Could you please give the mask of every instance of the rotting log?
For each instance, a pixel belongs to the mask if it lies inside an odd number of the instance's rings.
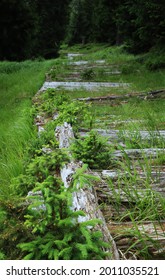
[[[119,100],[131,98],[135,97],[147,99],[151,99],[161,97],[161,98],[165,98],[165,89],[160,89],[162,90],[157,90],[148,92],[136,93],[130,93],[123,95],[113,95],[103,96],[93,97],[81,98],[77,98],[77,100],[82,101],[87,101],[85,102],[94,101],[115,100]]]
[[[119,250],[123,251],[123,253],[129,249],[129,247],[133,246],[132,247],[134,251],[142,249],[144,249],[144,241],[146,246],[148,247],[150,252],[153,256],[158,257],[164,254],[165,254],[165,222],[164,220],[162,221],[149,221],[137,222],[136,225],[131,222],[117,222],[119,223],[111,222],[107,223],[108,227],[111,232],[112,236],[114,237]],[[138,242],[139,235],[140,236],[141,236],[143,240]],[[132,245],[135,244],[134,246]]]
[[[100,177],[101,176],[103,178],[109,178],[113,181],[117,181],[119,179],[126,178],[130,178],[136,176],[137,180],[139,180],[141,181],[145,179],[151,179],[149,180],[153,183],[157,183],[159,184],[165,182],[165,171],[155,170],[157,171],[152,171],[148,172],[148,173],[137,169],[137,170],[132,169],[130,172],[126,172],[121,170],[103,170],[99,172],[98,172]]]
[[[96,189],[97,193],[98,198],[99,196],[100,201],[105,202],[113,201],[117,200],[122,202],[120,203],[136,203],[138,199],[139,200],[142,199],[146,196],[148,196],[151,191],[156,193],[162,196],[163,197],[165,197],[165,190],[161,188],[151,187],[153,188],[144,189],[136,188],[136,186],[131,186],[125,190],[115,188],[115,190],[109,190],[106,188],[101,187]],[[159,201],[159,197],[157,200]]]
[[[40,92],[42,92],[50,88],[56,89],[61,88],[67,89],[70,90],[78,89],[93,90],[101,90],[99,89],[104,88],[119,87],[128,87],[129,85],[128,83],[124,83],[110,82],[75,82],[69,81],[71,82],[65,82],[55,81],[53,82],[45,82],[39,91]]]
[[[103,215],[99,208],[96,192],[95,193],[94,187],[84,186],[84,188],[80,189],[79,189],[75,192],[73,192],[73,197],[72,208],[74,211],[81,210],[86,214],[85,217],[81,217],[79,218],[79,222],[80,222],[93,219],[98,219],[102,221],[102,223],[97,225],[96,229],[101,231],[103,235],[103,240],[108,243],[111,244],[111,248],[107,249],[111,255],[109,258],[112,259],[119,259],[119,254],[115,243],[107,227],[104,216]],[[70,124],[66,123],[62,126],[59,126],[56,128],[55,135],[59,142],[59,147],[62,148],[68,148],[74,136],[72,128]],[[64,183],[64,185],[67,189],[69,187],[72,181],[72,177],[73,175],[76,171],[76,169],[81,167],[83,163],[79,162],[74,162],[72,159],[71,162],[64,166],[61,170],[61,177]]]
[[[110,140],[121,140],[125,137],[128,138],[128,137],[130,138],[136,136],[134,137],[139,137],[143,140],[158,139],[165,139],[165,130],[149,131],[144,130],[134,131],[122,130],[124,131],[119,130],[109,129],[95,129],[93,130],[97,132],[101,135],[108,138]],[[80,136],[84,136],[88,135],[88,131],[81,131],[80,129]],[[127,123],[126,121],[125,123]]]
[[[139,158],[155,158],[160,154],[164,154],[165,150],[165,149],[161,148],[147,148],[143,149],[129,149],[117,150],[116,151],[112,153],[113,158],[116,159],[122,158],[126,156],[127,156],[134,159]]]
[[[113,183],[113,188],[109,186],[106,182],[97,183],[97,186],[95,187],[97,194],[98,198],[102,201],[109,203],[109,201],[113,201],[117,199],[123,203],[129,203],[127,202],[136,203],[137,200],[142,199],[146,196],[147,196],[152,192],[159,195],[160,196],[165,197],[165,186],[164,188],[165,181],[162,182],[158,184],[149,184],[149,186],[144,186],[137,182],[133,186],[133,183],[128,183],[125,187],[125,182],[120,181],[120,186],[119,188],[118,184]],[[155,199],[159,199],[159,197]]]

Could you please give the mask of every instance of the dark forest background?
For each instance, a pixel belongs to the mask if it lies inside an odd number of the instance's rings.
[[[133,53],[141,53],[149,51],[152,47],[163,47],[165,42],[165,9],[164,0],[96,0],[4,0],[0,0],[0,34],[1,38],[0,53],[0,60],[18,60],[31,59],[39,57],[50,58],[57,56],[58,50],[61,43],[65,43],[71,45],[78,43],[92,43],[90,42],[108,43],[111,45],[117,45],[124,44],[129,51]]]

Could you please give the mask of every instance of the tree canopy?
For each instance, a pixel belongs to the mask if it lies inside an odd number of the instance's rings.
[[[83,0],[53,0],[55,1],[45,0],[41,1],[37,0],[1,0],[0,5],[0,15],[1,37],[0,60],[21,60],[41,56],[46,58],[55,57],[61,42],[65,42],[71,45],[76,43],[103,42],[111,44],[125,44],[132,53],[146,52],[154,46],[165,44],[165,13],[163,0],[150,0],[146,1],[140,0]]]

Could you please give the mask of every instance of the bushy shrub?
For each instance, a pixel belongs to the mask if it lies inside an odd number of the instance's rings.
[[[84,139],[76,139],[73,143],[71,147],[72,154],[75,159],[80,160],[87,164],[88,164],[89,168],[94,168],[98,169],[102,168],[106,169],[107,168],[112,164],[112,160],[110,148],[107,143],[107,140],[96,132],[92,130]]]

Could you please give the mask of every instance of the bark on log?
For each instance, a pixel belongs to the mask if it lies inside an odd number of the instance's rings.
[[[99,208],[99,205],[98,205],[96,193],[93,187],[85,186],[84,187],[84,188],[77,191],[73,193],[73,200],[72,209],[76,211],[77,210],[83,210],[86,214],[85,218],[84,216],[79,218],[79,222],[86,220],[94,219],[98,219],[102,221],[102,225],[97,225],[97,230],[101,231],[103,235],[103,240],[108,243],[112,245],[110,249],[108,249],[111,254],[111,259],[119,259],[119,254],[115,243],[108,229],[103,215]],[[60,148],[68,148],[70,144],[70,142],[73,137],[73,132],[71,127],[70,124],[65,123],[64,126],[57,126],[55,134],[60,144]],[[63,181],[66,188],[68,188],[71,182],[72,178],[72,176],[76,170],[78,168],[83,164],[80,162],[77,163],[73,161],[70,162],[70,163],[64,166],[65,167],[61,169],[61,176]]]

